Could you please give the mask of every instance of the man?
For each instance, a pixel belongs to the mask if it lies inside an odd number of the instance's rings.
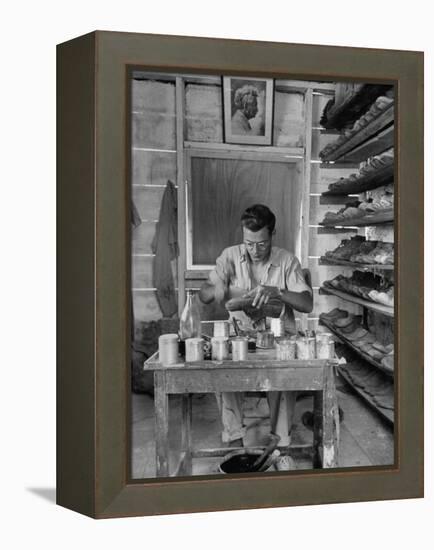
[[[263,126],[263,122],[261,119],[258,124],[252,127],[250,121],[255,118],[258,113],[258,92],[257,88],[251,85],[245,85],[235,91],[233,103],[236,108],[236,110],[231,120],[231,129],[233,135],[244,135],[248,134],[255,135],[263,135],[264,131]]]
[[[275,317],[281,315],[284,319],[287,330],[295,333],[295,322],[293,310],[308,313],[312,311],[313,305],[312,290],[305,281],[299,261],[294,255],[283,249],[273,246],[272,242],[275,231],[275,216],[267,206],[256,204],[246,209],[241,218],[243,237],[243,243],[225,249],[216,260],[216,268],[210,273],[208,281],[203,284],[199,294],[201,301],[208,304],[214,300],[225,305],[242,329],[249,330],[257,320],[267,315]],[[217,398],[222,417],[223,429],[222,440],[232,446],[242,446],[246,430],[243,424],[242,406],[243,394],[234,392],[222,392]],[[280,436],[280,446],[289,448],[296,396],[295,392],[268,392],[267,396],[270,410],[271,432]],[[294,466],[290,456],[280,462],[282,469],[289,469]]]

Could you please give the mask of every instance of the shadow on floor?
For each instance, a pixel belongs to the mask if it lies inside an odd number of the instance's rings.
[[[56,489],[54,488],[41,488],[27,487],[26,490],[36,495],[53,504],[56,504]]]

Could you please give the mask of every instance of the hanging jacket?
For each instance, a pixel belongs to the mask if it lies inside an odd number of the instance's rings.
[[[177,312],[177,297],[175,291],[175,287],[170,262],[179,255],[179,251],[177,235],[177,195],[175,186],[169,179],[164,192],[161,207],[159,220],[157,224],[156,233],[152,242],[152,250],[155,255],[154,261],[153,278],[153,283],[157,290],[157,298],[164,317],[170,317]]]

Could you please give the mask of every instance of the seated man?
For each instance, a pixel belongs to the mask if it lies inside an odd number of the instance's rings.
[[[295,334],[295,322],[293,310],[308,313],[312,311],[313,305],[312,291],[305,281],[299,261],[294,255],[283,249],[272,246],[272,240],[275,233],[275,216],[267,206],[256,204],[246,209],[241,218],[243,237],[243,243],[225,249],[217,259],[215,269],[210,273],[208,281],[203,284],[199,294],[201,301],[208,304],[214,300],[227,305],[230,312],[230,318],[234,317],[242,330],[252,329],[255,321],[264,316],[283,316],[286,329]],[[222,440],[232,446],[241,446],[246,430],[243,424],[242,406],[243,394],[236,392],[222,392],[217,398],[222,417],[223,429]],[[270,411],[271,432],[280,436],[280,446],[289,447],[296,397],[295,392],[285,392],[267,392]],[[282,469],[288,469],[291,463],[284,460]]]

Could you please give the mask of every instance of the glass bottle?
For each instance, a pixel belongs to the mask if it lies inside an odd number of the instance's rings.
[[[196,292],[192,290],[187,290],[187,297],[185,305],[180,318],[180,339],[185,340],[188,338],[197,338],[201,336],[201,319],[199,306]]]

